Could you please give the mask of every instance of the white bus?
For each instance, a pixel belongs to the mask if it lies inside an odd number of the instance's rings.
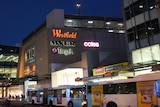
[[[31,88],[33,89],[28,89],[27,92],[27,97],[26,101],[29,103],[36,104],[48,104],[48,96],[53,96],[53,88]]]
[[[74,85],[72,86],[64,86],[56,87],[52,88],[54,89],[54,95],[49,97],[48,100],[49,98],[49,104],[55,106],[60,106],[75,107],[81,107],[81,104],[84,98],[84,94],[83,91],[84,93],[83,89],[83,85]]]
[[[158,72],[156,73],[147,74],[143,75],[140,75],[136,77],[128,79],[115,80],[111,80],[100,82],[92,82],[86,83],[86,95],[87,103],[88,107],[160,107],[160,73]]]

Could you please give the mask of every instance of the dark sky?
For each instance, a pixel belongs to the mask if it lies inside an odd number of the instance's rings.
[[[14,46],[18,43],[22,43],[22,40],[28,35],[36,28],[46,20],[46,15],[54,9],[64,9],[65,14],[77,14],[78,10],[76,6],[76,3],[81,3],[81,15],[97,16],[116,17],[121,17],[121,1],[123,0],[1,0],[0,3],[0,37],[1,37],[0,41],[0,45],[7,45]]]

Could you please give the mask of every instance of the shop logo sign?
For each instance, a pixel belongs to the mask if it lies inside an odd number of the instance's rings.
[[[73,52],[73,49],[72,48],[66,49],[64,49],[60,47],[53,47],[51,50],[53,54],[65,55],[66,56],[75,54]]]
[[[77,44],[73,41],[50,41],[50,45],[53,46],[60,46],[71,47],[75,47],[75,44]]]
[[[77,32],[62,32],[62,30],[60,29],[52,29],[52,33],[53,37],[60,38],[65,38],[76,39],[77,37]]]
[[[84,47],[87,47],[92,48],[90,47],[94,48],[98,48],[99,46],[99,42],[94,42],[90,41],[92,42],[85,42],[83,43]]]

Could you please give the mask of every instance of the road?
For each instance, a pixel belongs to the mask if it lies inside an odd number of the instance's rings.
[[[10,107],[52,107],[54,106],[44,105],[37,105],[29,104],[23,101],[11,101],[11,103]],[[3,101],[4,100],[0,100],[0,107],[3,107],[1,106],[3,102]]]

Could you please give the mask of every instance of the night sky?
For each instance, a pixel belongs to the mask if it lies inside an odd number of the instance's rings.
[[[22,43],[22,40],[27,36],[36,28],[43,23],[46,19],[47,14],[53,10],[54,9],[64,9],[64,13],[67,14],[77,14],[78,12],[78,8],[77,10],[76,4],[79,3],[81,4],[80,14],[83,15],[92,16],[96,16],[115,17],[122,17],[121,13],[121,1],[123,0],[1,0],[0,3],[0,37],[1,37],[0,41],[0,45],[5,45],[14,46],[17,44]]]

